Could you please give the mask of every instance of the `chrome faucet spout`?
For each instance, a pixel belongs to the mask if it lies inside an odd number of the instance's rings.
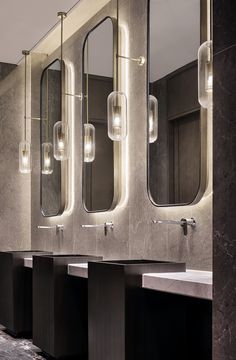
[[[194,218],[183,218],[180,220],[154,220],[153,218],[152,223],[155,224],[159,224],[176,225],[180,225],[183,229],[184,235],[186,236],[188,232],[188,226],[190,226],[193,228],[197,227],[196,226],[196,222]]]

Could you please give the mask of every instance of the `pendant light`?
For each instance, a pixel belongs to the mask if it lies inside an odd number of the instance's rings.
[[[30,173],[31,171],[31,146],[30,142],[27,141],[27,58],[30,53],[29,51],[23,49],[22,53],[24,56],[24,63],[25,67],[24,72],[25,76],[24,81],[24,128],[23,133],[24,131],[23,140],[20,142],[19,147],[19,169],[20,173],[25,174]]]
[[[127,135],[127,101],[126,94],[119,90],[120,86],[119,81],[119,40],[119,3],[117,0],[117,46],[116,67],[116,74],[115,91],[111,92],[107,99],[107,105],[108,127],[108,135],[111,140],[119,142],[125,139]]]
[[[213,88],[213,62],[212,41],[205,41],[200,47],[198,53],[198,97],[200,105],[204,108],[207,108],[209,104],[209,101],[211,101],[211,97]]]
[[[84,162],[93,162],[95,158],[95,129],[94,125],[90,124],[89,121],[89,42],[87,37],[87,51],[86,58],[87,56],[86,62],[87,66],[86,81],[86,122],[84,125]]]
[[[149,95],[148,102],[149,100],[148,115],[148,131],[149,143],[153,143],[157,140],[158,136],[158,103],[157,99],[153,95]]]
[[[42,174],[47,175],[49,175],[53,173],[54,158],[53,155],[53,147],[52,143],[49,142],[49,112],[48,105],[49,107],[48,96],[49,92],[48,91],[48,71],[47,69],[46,76],[46,90],[47,88],[46,95],[46,116],[45,120],[46,122],[46,130],[45,128],[46,136],[46,142],[42,144]]]
[[[54,157],[56,160],[63,161],[68,159],[69,157],[69,133],[68,124],[64,121],[59,121],[54,125],[53,130],[53,149]],[[63,63],[63,26],[64,18],[66,17],[66,13],[64,12],[59,12],[58,15],[61,21],[61,88],[62,90],[63,78],[64,74]],[[61,98],[62,100],[63,91],[61,91]]]

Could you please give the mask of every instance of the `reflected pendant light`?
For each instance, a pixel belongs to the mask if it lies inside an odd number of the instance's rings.
[[[42,174],[48,175],[53,173],[53,147],[51,143],[50,142],[46,142],[42,144]]]
[[[157,140],[158,136],[158,103],[157,99],[153,95],[149,95],[148,102],[149,102],[148,113],[148,131],[149,143],[153,143]]]
[[[205,41],[200,47],[198,53],[198,97],[200,105],[204,108],[207,108],[209,105],[209,101],[211,101],[211,97],[213,88],[213,64],[212,57],[213,59],[212,46],[212,41]]]
[[[84,125],[84,162],[93,162],[95,158],[95,129],[94,125],[90,124],[89,121],[89,82],[89,46],[88,37],[87,40],[87,51],[86,58],[87,56],[86,63],[87,64],[86,75],[86,122]]]
[[[31,146],[30,142],[27,141],[27,93],[27,58],[30,53],[29,51],[23,49],[22,53],[24,56],[24,66],[25,64],[24,72],[25,76],[24,81],[24,131],[23,140],[20,142],[19,147],[19,169],[20,173],[25,174],[30,173],[31,171]]]
[[[48,97],[48,69],[47,71],[46,82],[47,80],[46,87],[47,91],[46,92],[46,130],[45,128],[46,134],[46,142],[42,144],[42,150],[41,148],[42,154],[42,168],[41,170],[43,175],[49,175],[53,173],[54,160],[53,153],[53,147],[52,143],[49,142],[49,113],[48,104],[49,106]],[[40,120],[43,121],[43,119]]]
[[[60,121],[56,122],[53,128],[53,149],[54,157],[56,160],[63,161],[68,159],[69,157],[69,131],[67,122],[63,121]],[[66,13],[64,12],[59,12],[58,15],[61,21],[61,84],[62,86],[64,70],[63,69],[63,26],[64,18],[66,17]],[[61,99],[63,95],[61,92]]]

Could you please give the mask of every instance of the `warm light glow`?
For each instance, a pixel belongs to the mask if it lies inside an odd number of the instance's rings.
[[[148,124],[148,131],[149,143],[153,143],[157,140],[158,136],[158,103],[157,99],[153,95],[149,95],[149,105]]]
[[[127,100],[125,94],[121,92],[113,91],[108,97],[108,135],[111,140],[116,141],[122,141],[127,135]]]
[[[67,123],[60,121],[54,125],[53,132],[53,150],[55,159],[60,161],[67,160],[69,157],[69,134],[68,127]]]
[[[95,157],[95,127],[91,124],[86,123],[85,125],[84,123],[84,162],[90,162],[94,161]]]
[[[199,102],[202,107],[207,108],[212,100],[211,93],[212,95],[213,85],[213,64],[212,57],[213,59],[212,50],[212,41],[205,41],[200,47],[198,53],[198,94]]]
[[[42,174],[48,175],[53,173],[53,147],[51,143],[43,143],[42,146]]]
[[[19,171],[24,174],[32,172],[31,171],[31,146],[29,142],[24,141],[19,144]]]
[[[213,86],[213,75],[211,74],[209,74],[207,80],[206,91],[208,92],[212,92]]]

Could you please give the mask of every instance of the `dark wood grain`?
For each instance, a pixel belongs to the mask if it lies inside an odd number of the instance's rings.
[[[33,326],[33,343],[40,348],[45,353],[56,358],[75,356],[87,357],[88,347],[87,292],[87,280],[73,277],[67,274],[67,265],[71,263],[81,263],[96,259],[101,260],[101,257],[97,257],[82,255],[73,255],[55,256],[35,256],[33,260],[33,317],[34,321]]]

